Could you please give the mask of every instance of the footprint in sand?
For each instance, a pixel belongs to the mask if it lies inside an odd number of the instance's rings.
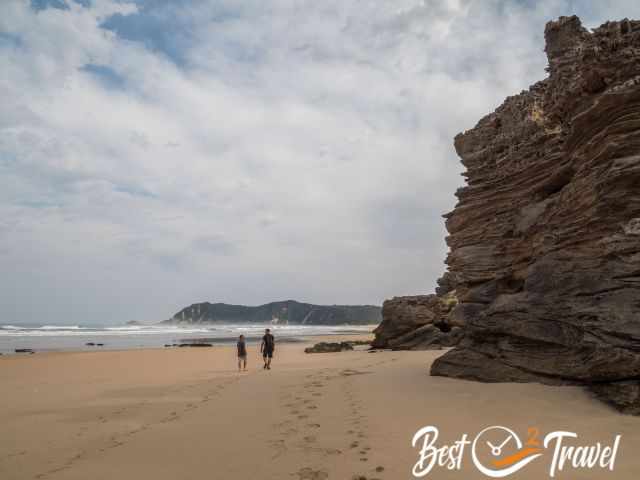
[[[367,371],[361,371],[349,369],[347,369],[340,372],[340,375],[346,377],[357,375],[362,375],[371,373],[373,372]]]
[[[269,442],[271,446],[277,452],[272,456],[272,460],[280,456],[286,452],[287,448],[284,440],[273,440]]]
[[[291,425],[293,422],[290,420],[285,420],[285,421],[278,423],[274,424],[274,427],[278,428],[282,428]]]
[[[338,455],[342,454],[342,451],[338,449],[324,449],[323,452],[326,455]]]
[[[328,473],[323,470],[314,470],[308,467],[300,469],[297,473],[299,480],[324,480],[328,479]]]

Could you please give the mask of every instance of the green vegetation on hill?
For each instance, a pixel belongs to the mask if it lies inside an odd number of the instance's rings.
[[[183,323],[187,324],[208,323],[267,323],[288,324],[327,325],[350,325],[377,324],[381,321],[381,307],[369,305],[356,306],[338,305],[322,306],[288,300],[257,306],[232,305],[223,303],[211,303],[207,302],[194,304],[179,311],[171,319],[162,323]]]

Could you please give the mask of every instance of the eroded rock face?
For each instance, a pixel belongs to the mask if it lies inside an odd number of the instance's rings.
[[[409,349],[413,350],[428,349],[438,349],[456,345],[462,336],[462,331],[460,327],[450,315],[456,303],[455,292],[450,292],[445,296],[430,295],[395,297],[384,302],[382,311],[383,319],[382,323],[374,330],[375,338],[372,344],[373,348]]]
[[[539,381],[547,383],[589,384],[598,396],[629,412],[640,412],[640,21],[608,22],[591,33],[582,27],[577,17],[563,17],[546,25],[545,35],[550,77],[518,95],[508,98],[495,112],[483,118],[475,128],[457,136],[454,145],[466,168],[467,186],[456,192],[460,202],[447,217],[450,273],[455,276],[459,303],[452,313],[467,326],[463,342],[433,363],[432,374],[488,381]]]

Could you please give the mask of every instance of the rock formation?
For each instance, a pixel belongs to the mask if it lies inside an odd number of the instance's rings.
[[[372,348],[390,348],[398,350],[414,350],[437,349],[456,345],[462,336],[461,326],[451,314],[453,309],[457,302],[454,291],[441,295],[429,295],[398,297],[385,301],[382,310],[383,322],[374,330],[375,338],[372,344]]]
[[[320,342],[311,347],[305,348],[304,353],[327,353],[340,352],[345,351],[354,350],[353,345],[349,342]]]
[[[510,97],[493,113],[480,120],[476,127],[455,137],[455,147],[466,169],[467,186],[457,191],[458,205],[446,217],[449,271],[455,278],[459,303],[451,313],[465,325],[465,336],[458,346],[438,359],[432,366],[432,374],[487,381],[536,381],[554,384],[585,384],[600,397],[626,412],[640,413],[640,21],[609,22],[589,33],[575,16],[548,23],[545,30],[549,77],[516,96]]]

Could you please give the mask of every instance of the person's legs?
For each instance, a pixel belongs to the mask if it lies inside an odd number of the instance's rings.
[[[265,351],[263,354],[263,360],[264,362],[263,369],[267,369],[267,354]]]
[[[266,368],[269,369],[270,369],[270,366],[272,358],[272,352],[269,352],[267,358]]]
[[[247,358],[246,355],[243,359],[243,368],[245,372],[247,369]]]
[[[242,370],[241,369],[241,367],[242,357],[238,357],[238,371]]]

